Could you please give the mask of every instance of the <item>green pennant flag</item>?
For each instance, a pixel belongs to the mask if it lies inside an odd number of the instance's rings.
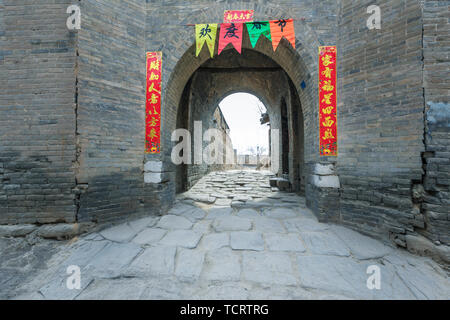
[[[258,22],[246,23],[247,28],[252,46],[254,48],[261,34],[262,34],[267,37],[270,41],[272,41],[271,36],[271,32],[270,25],[268,21],[264,21],[266,22]]]

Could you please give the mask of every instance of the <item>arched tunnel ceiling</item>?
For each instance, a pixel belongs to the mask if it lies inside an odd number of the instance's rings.
[[[227,50],[224,50],[220,55],[206,61],[200,68],[270,68],[272,69],[277,68],[282,69],[278,64],[268,57],[256,51],[249,49],[242,49],[242,53],[240,55],[235,49],[231,49]]]

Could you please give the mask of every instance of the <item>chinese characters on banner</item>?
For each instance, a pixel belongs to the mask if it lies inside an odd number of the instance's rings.
[[[161,85],[162,63],[162,52],[148,52],[146,58],[147,63],[146,82],[146,138],[145,153],[155,154],[160,152],[160,137],[161,129],[160,131],[161,111]]]
[[[228,43],[232,43],[232,44],[239,53],[241,53],[242,49],[243,23],[223,23],[220,28],[220,32],[218,48],[218,52],[219,56],[222,51],[227,45]]]
[[[294,23],[293,19],[289,19],[285,20],[281,19],[277,20],[270,21],[270,26],[272,41],[273,49],[275,52],[282,38],[284,37],[290,42],[295,50],[295,34]]]
[[[263,35],[272,42],[273,49],[275,52],[282,38],[286,38],[295,50],[295,31],[293,19],[282,19],[270,21],[253,22],[253,10],[247,10],[243,11],[225,11],[224,23],[220,24],[220,29],[218,49],[219,56],[224,49],[230,42],[240,54],[242,51],[242,45],[244,24],[246,25],[251,44],[254,49],[261,35]],[[196,56],[198,56],[206,42],[212,58],[214,54],[215,42],[217,30],[219,24],[195,24]]]
[[[262,34],[267,37],[270,41],[272,41],[270,28],[270,25],[268,21],[264,21],[266,22],[260,22],[246,23],[247,28],[251,44],[253,48],[255,47],[258,40],[261,34]]]
[[[213,58],[214,53],[215,43],[218,24],[198,24],[195,26],[196,30],[196,56],[198,56],[205,42],[207,43],[208,48],[210,52],[211,58]]]
[[[338,156],[337,139],[337,95],[336,85],[337,63],[337,54],[335,46],[321,46],[319,49],[319,116],[320,138],[320,156]]]
[[[224,12],[224,22],[227,23],[237,23],[252,22],[253,18],[254,10],[229,10]]]

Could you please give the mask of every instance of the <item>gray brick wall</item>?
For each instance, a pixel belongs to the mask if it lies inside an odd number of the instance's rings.
[[[66,10],[71,1],[50,1],[0,0],[0,7],[0,224],[75,222],[76,209],[72,190],[75,186],[75,176],[73,165],[76,157],[75,134],[75,78],[74,71],[76,59],[75,48],[76,36],[66,28]]]
[[[382,23],[381,30],[368,30],[365,23],[369,16],[365,10],[374,1],[355,1],[345,0],[341,2],[339,25],[339,89],[340,97],[338,105],[339,118],[340,154],[338,160],[338,173],[342,183],[340,204],[342,222],[375,235],[380,234],[385,235],[389,230],[402,240],[397,234],[413,230],[412,223],[414,218],[411,188],[413,181],[420,181],[422,176],[422,163],[421,154],[424,150],[423,137],[423,93],[421,88],[422,54],[421,39],[422,35],[421,10],[418,1],[380,1]]]
[[[80,148],[77,165],[77,183],[86,187],[79,197],[79,221],[93,220],[102,222],[118,218],[124,219],[133,214],[143,213],[146,194],[144,190],[143,167],[144,162],[145,116],[145,14],[146,2],[142,0],[107,0],[101,1],[83,0],[80,5],[83,16],[78,45],[79,60],[78,81],[79,91],[77,113],[77,142]]]
[[[450,241],[450,128],[450,44],[448,40],[450,32],[450,1],[423,1],[423,55],[424,59],[423,72],[426,122],[425,133],[426,151],[423,157],[425,173],[423,177],[423,182],[425,193],[420,200],[421,211],[425,219],[425,228],[419,231],[431,239],[449,245]]]
[[[400,245],[405,245],[404,235],[418,232],[447,244],[449,240],[448,201],[449,125],[449,120],[448,47],[443,38],[448,34],[449,1],[381,1],[382,19],[382,29],[370,31],[364,27],[367,16],[365,9],[373,1],[342,1],[339,24],[340,67],[339,74],[340,82],[339,125],[341,153],[338,159],[338,170],[342,184],[340,201],[342,222],[373,235],[390,233],[391,238]]]
[[[276,53],[258,43],[257,49],[284,69],[289,78],[291,90],[298,92],[303,114],[305,167],[301,175],[308,178],[316,163],[335,163],[342,186],[339,190],[318,189],[309,183],[305,186],[309,205],[319,212],[331,212],[331,219],[375,236],[388,236],[402,246],[405,234],[419,232],[436,241],[449,243],[449,130],[448,33],[449,1],[388,0],[379,2],[382,12],[382,29],[370,31],[366,28],[367,8],[372,0],[220,2],[203,0],[193,2],[136,0],[28,1],[0,0],[0,224],[122,220],[134,214],[162,213],[172,203],[175,192],[175,171],[170,162],[170,134],[176,126],[179,104],[185,87],[192,75],[209,57],[205,49],[197,59],[193,53],[194,34],[188,23],[222,21],[224,9],[255,9],[255,20],[296,17],[296,51],[283,43]],[[339,158],[318,157],[317,46],[338,45],[339,81],[338,94]],[[145,69],[145,51],[163,51],[162,151],[161,155],[144,155]],[[144,184],[143,165],[146,160],[162,160],[164,164],[162,184]],[[82,12],[82,30],[70,33],[66,27],[66,9],[72,2],[80,4]]]

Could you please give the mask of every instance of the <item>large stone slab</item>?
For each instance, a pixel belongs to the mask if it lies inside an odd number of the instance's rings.
[[[195,208],[180,215],[181,216],[186,218],[192,222],[194,222],[194,223],[202,219],[206,216],[206,211],[203,210],[203,209],[195,207]]]
[[[377,260],[372,260],[358,261],[347,257],[325,256],[298,256],[299,268],[299,273],[302,287],[317,289],[325,293],[329,296],[342,296],[354,299],[414,299],[410,289],[408,289],[398,275],[396,271],[390,264],[385,262],[382,264]],[[382,288],[370,290],[367,285],[369,278],[373,273],[370,268],[378,267],[380,271],[380,282]],[[421,276],[417,273],[414,277]]]
[[[168,211],[168,215],[182,215],[187,212],[195,209],[196,207],[192,205],[181,202],[176,204]]]
[[[330,294],[335,294],[345,296],[352,298],[361,297],[363,293],[360,288],[366,284],[366,270],[356,262],[350,258],[330,256],[297,256],[298,272],[300,279],[300,286],[304,288],[311,289],[322,290]]]
[[[59,275],[51,281],[40,288],[39,291],[44,297],[47,300],[72,300],[82,293],[83,290],[90,285],[93,280],[94,279],[92,275],[88,274],[83,275],[81,272],[81,278],[80,289],[69,289],[67,286],[67,281],[68,275],[64,273],[64,277]]]
[[[237,250],[245,250],[264,251],[264,241],[261,233],[257,232],[247,232],[241,231],[243,232],[232,232],[230,235],[230,245],[232,249]]]
[[[212,221],[203,219],[196,223],[194,225],[192,229],[193,230],[202,233],[209,233],[211,228]]]
[[[237,195],[233,197],[233,201],[240,201],[245,202],[253,199],[250,196],[246,195]],[[246,190],[241,190],[244,191]]]
[[[123,269],[129,265],[133,260],[142,250],[139,245],[132,243],[113,243],[98,253],[86,267],[90,275],[97,277],[108,278],[113,278],[122,274]]]
[[[272,251],[278,251],[299,252],[304,252],[307,250],[300,239],[299,240],[298,234],[269,234],[264,235],[266,243],[268,249]]]
[[[196,292],[192,297],[189,297],[189,299],[198,300],[206,300],[204,299],[213,300],[248,300],[249,296],[250,290],[244,287],[242,284],[233,282],[215,283],[216,282],[209,284],[206,288]]]
[[[129,225],[126,223],[120,225],[109,228],[101,231],[100,234],[106,239],[116,242],[128,242],[132,240],[136,235],[138,231],[134,229]]]
[[[303,232],[300,234],[310,252],[313,254],[325,255],[344,256],[350,256],[350,251],[343,241],[331,232],[323,231],[325,232]]]
[[[153,275],[157,276],[164,275],[170,275],[174,272],[176,249],[175,247],[161,246],[151,247],[146,249],[139,257],[135,259],[126,272],[127,275],[140,276],[144,276]]]
[[[271,204],[270,203],[266,201],[256,200],[252,200],[250,201],[245,202],[237,201],[233,201],[232,206],[233,207],[241,209],[249,208],[258,209],[266,208],[271,206]]]
[[[293,273],[292,264],[289,255],[284,253],[250,252],[243,252],[243,278],[247,280],[266,284],[287,285],[297,285],[297,280]]]
[[[43,298],[51,300],[70,300],[75,298],[94,280],[94,275],[85,267],[101,252],[108,246],[112,244],[108,241],[87,241],[81,240],[66,248],[66,250],[70,253],[69,257],[62,262],[51,277],[45,277],[51,280],[39,289],[40,294],[39,298]],[[69,275],[67,272],[69,266],[76,266],[80,268],[81,274],[81,289],[69,289],[67,286],[67,282]]]
[[[140,232],[132,241],[133,242],[142,245],[150,244],[155,243],[162,239],[162,238],[167,232],[167,230],[156,228],[147,228]]]
[[[285,233],[286,231],[282,224],[278,220],[270,218],[262,217],[258,217],[253,219],[254,229],[261,232],[266,233]]]
[[[99,252],[100,252],[107,246],[111,245],[111,242],[107,241],[85,241],[83,240],[77,243],[76,243],[74,247],[67,249],[71,251],[70,255],[64,262],[62,268],[65,270],[68,266],[72,265],[76,265],[82,268],[89,264]]]
[[[137,232],[140,232],[146,228],[150,226],[153,226],[157,222],[159,218],[155,217],[147,217],[143,218],[135,220],[128,222],[129,226],[134,230]]]
[[[450,280],[448,276],[448,272],[444,271],[438,264],[428,258],[416,256],[399,250],[394,250],[388,255],[383,258],[384,264],[387,266],[392,265],[401,282],[409,289],[407,291],[411,293],[413,299],[425,299],[438,300],[443,299],[448,300],[450,297]],[[397,296],[399,296],[399,290],[394,290]],[[396,289],[393,285],[393,289]]]
[[[207,253],[206,257],[205,264],[202,276],[205,280],[216,281],[239,281],[241,273],[241,268],[238,255],[228,248],[223,248],[221,249],[212,251]]]
[[[207,194],[190,194],[186,196],[188,197],[188,198],[197,202],[203,203],[212,204],[216,201],[216,197],[212,197]]]
[[[0,225],[0,237],[22,237],[34,231],[38,228],[36,225],[27,224],[24,224],[20,225]]]
[[[80,295],[75,298],[78,300],[136,300],[140,299],[143,292],[146,287],[146,283],[141,279],[135,278],[137,279],[120,279],[95,279]]]
[[[166,215],[161,218],[157,225],[158,228],[166,229],[170,230],[179,229],[189,229],[192,227],[193,223],[187,219],[186,218],[174,215]]]
[[[170,231],[160,240],[160,244],[168,246],[178,246],[186,248],[196,248],[203,234],[192,230],[173,230],[175,231]]]
[[[316,220],[312,219],[296,218],[292,219],[287,219],[283,221],[283,223],[285,227],[288,232],[311,232],[324,231],[329,229],[331,227],[327,224],[321,223]]]
[[[393,249],[385,245],[381,242],[377,240],[370,238],[350,229],[340,226],[332,226],[331,230],[343,241],[350,250],[353,256],[361,260],[381,258],[389,254]]]
[[[37,236],[48,239],[57,239],[62,240],[74,237],[87,232],[92,229],[95,225],[92,223],[86,222],[88,223],[67,223],[49,224],[45,224],[41,226],[37,229]]]
[[[223,247],[229,246],[230,242],[228,233],[212,233],[214,234],[205,235],[202,240],[202,247],[207,250],[215,250],[219,249]]]
[[[243,218],[256,218],[261,217],[261,214],[257,213],[259,212],[254,209],[248,208],[244,209],[240,209],[237,213],[236,215]]]
[[[232,208],[224,207],[214,207],[216,208],[211,208],[208,212],[206,219],[214,219],[222,217],[228,217],[232,215],[233,210]]]
[[[201,273],[203,266],[205,253],[200,251],[196,250],[179,249],[178,257],[176,265],[175,274],[180,280],[185,281],[196,281],[199,277]]]
[[[317,219],[311,210],[305,207],[297,206],[296,208],[292,208],[299,214],[297,215],[301,218],[307,218],[317,220]]]
[[[206,212],[202,209],[196,206],[186,204],[182,203],[178,203],[173,207],[169,210],[168,215],[176,215],[181,216],[186,218],[192,222],[195,222],[204,218],[206,214]]]
[[[213,225],[214,229],[218,232],[231,231],[243,231],[250,230],[252,226],[251,220],[234,216],[230,216],[228,217],[220,217],[216,219],[213,223]]]
[[[223,206],[227,207],[232,205],[231,204],[232,200],[228,199],[219,198],[221,199],[217,199],[215,203],[216,206]]]
[[[185,284],[177,279],[173,280],[172,277],[152,277],[145,280],[146,288],[143,293],[140,299],[143,300],[181,300],[192,299],[190,292],[186,290],[186,284]]]
[[[287,208],[277,207],[273,207],[275,208],[271,208],[264,210],[263,214],[267,217],[271,218],[280,219],[285,219],[298,217],[295,211],[291,209]]]

